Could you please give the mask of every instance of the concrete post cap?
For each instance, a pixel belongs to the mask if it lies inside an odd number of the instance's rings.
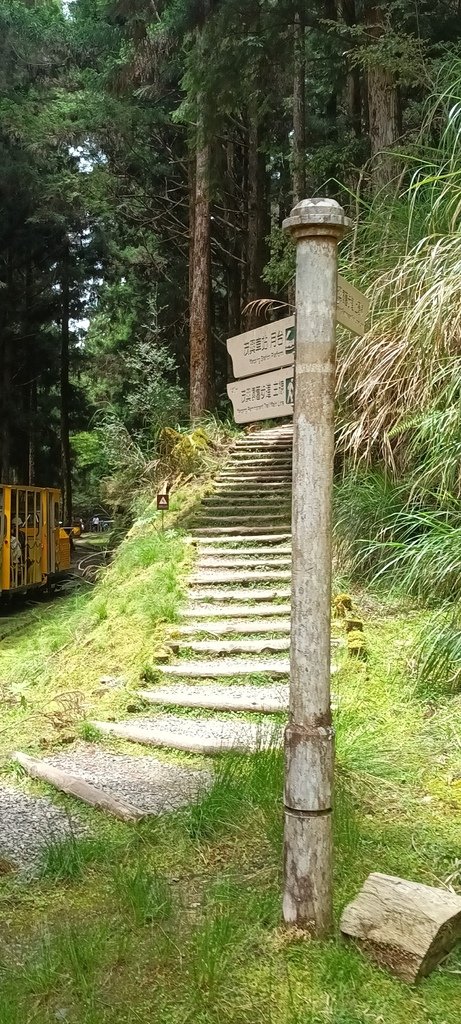
[[[333,234],[341,238],[353,223],[345,214],[343,209],[337,201],[327,198],[312,198],[300,201],[292,210],[289,217],[283,221],[282,229],[295,235],[299,233],[309,233],[310,228],[314,229],[312,233],[319,234]],[[321,231],[322,227],[326,228],[325,232]]]

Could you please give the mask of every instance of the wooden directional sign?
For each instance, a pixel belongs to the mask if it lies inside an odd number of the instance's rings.
[[[167,511],[169,508],[169,494],[157,494],[157,510],[163,511]]]
[[[337,295],[336,318],[339,323],[354,333],[362,336],[366,331],[365,324],[369,309],[369,301],[363,294],[340,275],[338,275],[337,288]]]
[[[289,416],[293,414],[294,388],[294,365],[270,373],[266,373],[250,378],[228,384],[227,391],[233,406],[235,423],[241,423],[254,422],[260,420]]]
[[[242,378],[247,377],[255,373],[269,371],[293,364],[295,343],[295,316],[290,316],[281,320],[267,324],[234,337],[227,340],[227,348],[232,360],[234,378]]]

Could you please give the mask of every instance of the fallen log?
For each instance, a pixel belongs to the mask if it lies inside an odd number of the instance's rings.
[[[136,822],[147,816],[144,812],[122,799],[114,797],[98,787],[71,773],[55,767],[44,761],[20,752],[16,752],[13,757],[27,772],[32,777],[48,783],[61,791],[78,799],[90,805],[109,812],[121,820],[128,822]]]
[[[372,873],[366,880],[358,896],[345,908],[340,921],[341,932],[350,939],[356,940],[361,948],[379,965],[387,968],[403,980],[414,983],[431,972],[461,937],[461,897],[449,891],[378,873]]]

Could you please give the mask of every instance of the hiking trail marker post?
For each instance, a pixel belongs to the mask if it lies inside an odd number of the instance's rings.
[[[169,493],[161,493],[157,495],[157,510],[161,512],[161,522],[162,532],[164,529],[164,514],[169,508]]]
[[[285,731],[284,842],[283,916],[286,923],[308,930],[314,936],[328,935],[332,928],[332,800],[334,765],[334,731],[332,727],[330,685],[332,539],[332,514],[336,323],[361,336],[369,309],[368,299],[337,273],[337,244],[352,224],[336,200],[318,198],[300,201],[282,225],[296,242],[296,315],[227,340],[236,379],[227,386],[237,424],[293,415],[292,575],[289,721]]]
[[[330,688],[332,526],[331,517],[334,449],[335,331],[337,315],[337,244],[351,224],[336,200],[306,199],[297,204],[282,225],[296,242],[296,343],[293,451],[292,563],[290,681],[289,721],[285,733],[284,842],[284,874],[283,915],[285,923],[306,929],[319,938],[332,930],[332,800],[334,765],[334,732],[332,726]]]

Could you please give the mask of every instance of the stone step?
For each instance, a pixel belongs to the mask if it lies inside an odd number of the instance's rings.
[[[220,511],[225,511],[229,506],[233,509],[239,506],[243,508],[255,506],[256,502],[259,509],[262,506],[288,507],[291,503],[291,492],[285,492],[275,493],[271,490],[266,494],[262,494],[258,491],[250,492],[243,491],[236,494],[232,492],[224,491],[215,493],[201,500],[201,507],[208,509],[215,508]]]
[[[205,618],[227,619],[231,617],[249,619],[249,626],[253,617],[257,620],[255,624],[259,626],[260,617],[290,616],[290,604],[274,603],[259,603],[238,605],[226,603],[222,605],[216,604],[193,604],[183,611],[183,617],[195,619]],[[265,628],[265,624],[261,622],[261,628]]]
[[[242,539],[245,540],[253,534],[259,535],[264,534],[264,540],[268,539],[267,534],[272,533],[283,539],[290,535],[290,523],[284,528],[280,525],[275,526],[266,525],[262,526],[251,525],[247,527],[245,532],[247,536]],[[193,536],[209,536],[213,534],[217,536],[226,534],[230,536],[233,535],[241,534],[242,526],[241,525],[223,526],[220,527],[212,526],[193,527],[192,532]],[[254,536],[253,540],[257,539]],[[233,539],[235,542],[235,535]]]
[[[292,469],[292,461],[290,457],[286,456],[273,456],[264,457],[253,454],[252,457],[246,456],[234,457],[226,465],[226,469],[232,467],[240,469],[250,467],[253,469],[272,469],[276,470],[285,469],[289,471]]]
[[[255,488],[241,487],[236,488],[224,487],[217,487],[207,498],[202,500],[207,502],[211,500],[245,502],[252,499],[267,501],[279,501],[286,497],[286,501],[291,501],[291,488],[284,485],[276,488],[272,485],[262,489],[261,485]]]
[[[231,450],[231,454],[242,451],[251,450],[271,452],[272,451],[285,450],[292,451],[293,439],[288,437],[286,438],[255,440],[243,439],[236,442]]]
[[[229,569],[245,567],[253,567],[262,568],[263,566],[272,567],[276,566],[285,567],[291,566],[291,555],[289,552],[285,557],[274,555],[263,555],[258,552],[258,557],[248,558],[235,556],[231,557],[222,556],[218,558],[211,556],[201,556],[196,564],[196,569]]]
[[[225,518],[226,523],[235,526],[239,525],[244,526],[249,520],[253,526],[260,524],[264,527],[272,523],[278,524],[278,528],[285,528],[290,525],[287,519],[286,513],[258,514],[251,514],[251,516],[246,516],[243,512],[239,515],[227,515]],[[207,511],[205,515],[196,515],[194,522],[200,523],[203,526],[207,524],[213,525],[221,520],[221,516],[218,512],[214,515],[209,515]]]
[[[200,557],[222,555],[228,558],[235,556],[239,558],[243,557],[248,559],[252,556],[258,556],[267,555],[276,557],[281,554],[285,554],[291,557],[291,545],[280,544],[279,546],[267,547],[239,547],[235,548],[219,547],[206,547],[199,544],[197,550]]]
[[[177,809],[195,801],[211,782],[209,773],[171,764],[165,764],[151,757],[137,757],[105,751],[93,744],[79,744],[77,749],[38,759],[20,753],[14,756],[32,777],[40,779],[84,802],[108,812],[125,821],[138,821],[147,816],[156,815]]]
[[[151,718],[141,718],[118,722],[95,721],[91,724],[102,733],[115,736],[138,743],[208,755],[234,750],[239,752],[248,753],[273,746],[282,746],[282,730],[271,725],[260,723],[256,724],[235,719],[231,720],[190,718],[171,715],[159,715]]]
[[[197,546],[203,543],[215,545],[224,544],[247,543],[256,544],[269,542],[274,545],[275,550],[277,545],[291,540],[291,533],[274,534],[270,533],[255,535],[236,535],[225,536],[202,536],[194,538]],[[207,532],[198,530],[193,532],[201,534]]]
[[[227,464],[217,475],[216,479],[220,481],[231,479],[240,478],[246,481],[253,477],[258,480],[291,479],[292,475],[292,467],[256,467],[254,462],[244,466],[237,464]]]
[[[291,597],[291,588],[282,586],[273,589],[263,588],[240,588],[230,588],[226,589],[201,587],[200,590],[191,590],[189,593],[190,600],[202,602],[205,600],[210,601],[226,602],[233,601],[247,602],[254,601],[274,601],[286,599]]]
[[[202,584],[245,582],[252,583],[253,581],[268,582],[278,580],[291,580],[291,568],[286,570],[282,569],[272,571],[261,569],[252,569],[250,576],[248,569],[243,571],[237,570],[222,571],[216,570],[212,572],[203,571],[193,573],[189,580],[193,585]]]
[[[209,504],[201,503],[201,507],[206,513],[207,517],[210,515],[230,517],[236,513],[238,513],[239,518],[261,518],[261,510],[267,508],[267,503],[264,498],[259,504],[242,503],[241,507],[236,507],[236,503],[228,504]],[[278,517],[286,517],[290,510],[290,502],[283,503],[279,500],[276,504],[272,513],[268,516],[264,516],[264,519]]]
[[[249,468],[247,473],[242,468],[230,469],[226,472],[222,471],[216,479],[220,483],[233,483],[237,482],[244,483],[255,482],[253,483],[266,482],[286,482],[291,484],[292,478],[292,474],[287,472],[277,471],[257,471],[253,468]]]
[[[289,672],[289,659],[245,659],[235,658],[221,659],[189,661],[185,660],[172,665],[159,665],[155,668],[163,675],[169,675],[179,677],[197,678],[234,677],[257,674],[264,674],[272,677],[287,676]]]
[[[251,482],[238,480],[221,482],[217,477],[213,483],[214,489],[212,493],[222,492],[237,493],[241,492],[246,494],[251,492],[258,493],[278,493],[281,491],[286,490],[287,486],[291,486],[291,476],[289,485],[284,481],[280,482],[276,481],[261,481]]]
[[[280,639],[274,639],[270,638],[262,639],[216,640],[198,640],[194,641],[185,639],[170,642],[169,646],[177,653],[181,650],[219,656],[224,656],[238,654],[269,654],[288,651],[290,646],[290,641],[288,637]]]
[[[257,466],[263,470],[287,466],[291,468],[292,462],[292,451],[277,452],[273,450],[269,453],[265,453],[261,451],[252,450],[247,452],[242,451],[235,453],[229,458],[221,464],[221,471],[225,471],[231,466]]]
[[[208,619],[201,620],[199,619],[179,627],[177,633],[184,637],[200,634],[207,634],[217,636],[242,634],[247,635],[251,634],[278,633],[289,635],[291,627],[290,619],[277,619],[266,617],[263,622],[255,621],[246,618],[215,621]]]
[[[140,697],[152,704],[157,705],[207,709],[211,710],[252,712],[267,714],[284,712],[288,710],[288,684],[282,684],[266,686],[238,685],[188,685],[175,684],[168,686],[161,686],[151,689],[138,691]]]

